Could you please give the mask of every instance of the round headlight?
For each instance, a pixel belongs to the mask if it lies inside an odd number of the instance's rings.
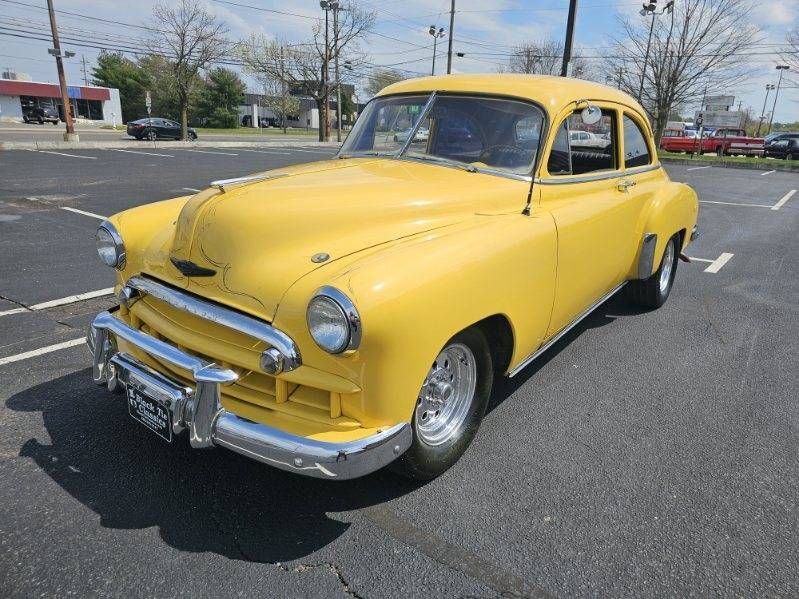
[[[309,303],[307,313],[307,321],[310,333],[315,342],[327,352],[335,354],[357,348],[360,342],[361,330],[360,318],[352,302],[342,293],[334,288],[326,287],[319,290]]]
[[[104,221],[97,230],[96,237],[96,241],[97,251],[100,258],[107,266],[120,269],[124,267],[125,261],[125,249],[121,237],[116,229],[111,223]]]

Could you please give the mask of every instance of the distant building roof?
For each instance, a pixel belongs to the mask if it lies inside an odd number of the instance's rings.
[[[61,97],[60,87],[55,84],[25,81],[4,79],[0,79],[0,94],[12,96],[32,96],[58,98]],[[68,97],[76,99],[81,99],[107,101],[110,100],[110,88],[87,86],[68,86]]]

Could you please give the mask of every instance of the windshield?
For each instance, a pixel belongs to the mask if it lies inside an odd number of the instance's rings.
[[[451,95],[436,96],[428,107],[429,95],[419,96],[391,96],[377,98],[369,103],[342,147],[340,155],[384,155],[432,161],[467,167],[471,170],[499,171],[520,175],[529,175],[535,159],[544,119],[541,110],[532,104],[510,99]]]

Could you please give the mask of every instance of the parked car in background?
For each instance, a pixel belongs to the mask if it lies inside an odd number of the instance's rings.
[[[673,152],[694,152],[700,150],[700,145],[697,140],[698,138],[698,132],[694,132],[683,129],[665,129],[660,141],[660,148],[666,151]]]
[[[765,145],[765,155],[768,157],[781,158],[787,160],[794,160],[799,159],[799,135],[788,137],[781,136]]]
[[[659,162],[647,115],[637,101],[623,92],[583,80],[558,77],[495,74],[430,77],[400,81],[381,91],[364,109],[335,159],[216,181],[194,195],[141,205],[110,217],[96,231],[97,251],[103,263],[114,270],[119,306],[95,316],[88,336],[95,382],[125,396],[124,402],[97,404],[100,412],[127,409],[134,420],[170,443],[182,432],[192,448],[223,447],[277,468],[332,481],[358,477],[390,464],[406,476],[428,480],[450,468],[467,449],[477,432],[499,377],[519,373],[622,287],[632,303],[654,310],[668,301],[681,253],[695,237],[699,200],[691,187],[671,180]],[[608,149],[581,150],[571,146],[569,132],[581,126],[610,132]],[[388,122],[414,123],[403,140],[396,140]],[[488,468],[502,468],[502,455],[480,459]],[[690,346],[690,333],[668,335]],[[425,142],[409,143],[424,129]]]
[[[678,130],[666,130],[660,142],[660,147],[666,151],[677,152],[685,152],[714,153],[719,156],[734,155],[762,156],[764,151],[764,139],[748,136],[744,129],[734,128],[717,128],[711,133],[705,135],[699,140],[695,137],[688,137],[685,132]]]
[[[34,123],[43,124],[48,121],[54,125],[58,125],[60,118],[58,110],[50,107],[35,107],[23,115],[23,121],[26,123]]]
[[[609,137],[606,138],[601,135],[586,131],[576,130],[569,131],[570,146],[577,148],[606,148],[609,144]]]
[[[765,141],[766,145],[772,142],[784,139],[788,139],[799,138],[799,132],[775,132],[770,134],[765,137]]]
[[[181,127],[179,123],[168,119],[153,117],[127,122],[127,134],[139,140],[145,139],[153,141],[157,139],[172,139],[179,140],[181,136]],[[189,140],[194,140],[198,138],[196,132],[193,128],[189,127],[187,132]]]
[[[414,138],[414,142],[424,142],[428,140],[429,136],[429,130],[423,127],[419,127],[416,131]],[[407,141],[411,133],[414,128],[412,126],[411,128],[398,132],[394,134],[394,140],[398,142],[403,142]]]

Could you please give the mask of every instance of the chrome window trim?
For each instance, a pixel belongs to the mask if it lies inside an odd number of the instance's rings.
[[[578,175],[563,175],[555,177],[552,176],[536,178],[535,183],[546,185],[560,185],[576,183],[580,183],[610,179],[620,178],[626,175],[633,175],[656,170],[661,168],[661,164],[654,164],[625,170],[603,171],[590,174]]]
[[[260,320],[168,286],[151,279],[140,276],[133,276],[127,281],[127,286],[141,293],[150,295],[165,302],[178,309],[199,317],[222,325],[243,333],[263,342],[279,350],[283,356],[283,371],[295,370],[302,363],[299,349],[291,338],[283,332]]]
[[[627,282],[625,281],[598,299],[574,320],[547,341],[538,349],[533,352],[518,365],[509,372],[507,376],[512,377],[516,375],[556,343],[560,339],[602,304],[624,287]]]
[[[405,143],[394,155],[398,157],[402,156],[411,144],[416,133],[422,122],[429,112],[432,105],[435,100],[437,94],[434,90],[428,97],[423,107],[420,115],[412,129],[411,133]]]
[[[321,286],[313,295],[311,301],[315,298],[320,296],[329,298],[340,306],[347,320],[349,331],[349,338],[345,347],[338,351],[332,352],[321,346],[318,346],[325,351],[334,355],[339,355],[354,351],[360,346],[363,328],[360,316],[352,300],[345,294],[337,288],[330,286]],[[306,322],[308,325],[310,334],[310,326],[308,322],[308,315],[306,309]],[[308,305],[310,308],[311,302]]]
[[[116,263],[112,267],[118,270],[123,270],[126,263],[126,252],[123,239],[122,239],[121,235],[113,224],[107,220],[103,220],[98,227],[98,229],[102,228],[108,232],[114,242],[117,255]]]

